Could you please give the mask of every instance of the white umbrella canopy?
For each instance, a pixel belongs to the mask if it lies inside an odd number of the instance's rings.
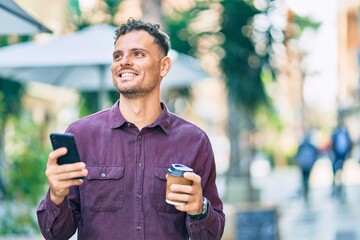
[[[114,27],[107,25],[98,25],[61,37],[55,38],[45,42],[28,42],[16,44],[0,48],[0,75],[6,77],[23,82],[36,81],[57,86],[61,86],[84,91],[94,91],[99,89],[99,87],[104,87],[108,89],[113,87],[109,68],[112,61],[112,57],[114,38]]]
[[[38,33],[43,32],[51,33],[51,30],[50,30],[30,15],[24,10],[16,3],[12,0],[0,0],[0,35],[13,35],[11,34],[19,35],[30,35]]]
[[[101,96],[106,90],[114,90],[110,68],[112,61],[112,55],[114,48],[114,35],[115,27],[108,25],[95,25],[62,37],[55,38],[46,42],[26,42],[0,48],[0,76],[5,77],[24,82],[32,81],[36,81],[53,85],[71,88],[83,91],[99,91]],[[195,81],[209,77],[201,68],[197,60],[187,55],[171,50],[169,55],[174,63],[169,73],[163,80],[162,84],[163,88],[169,88],[182,86],[186,86]]]

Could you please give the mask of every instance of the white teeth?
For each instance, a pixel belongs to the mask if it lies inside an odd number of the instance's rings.
[[[136,75],[132,73],[124,73],[120,75],[122,76],[120,77],[133,77]]]

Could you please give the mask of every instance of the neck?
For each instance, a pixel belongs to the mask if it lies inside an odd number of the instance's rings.
[[[153,123],[160,115],[162,110],[160,104],[160,99],[150,99],[146,98],[138,99],[128,99],[121,96],[120,97],[119,107],[122,114],[127,121],[132,123],[136,125],[139,130]]]

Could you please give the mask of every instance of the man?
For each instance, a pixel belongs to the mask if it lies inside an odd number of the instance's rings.
[[[344,164],[350,153],[352,148],[352,142],[348,131],[345,126],[341,117],[339,117],[338,124],[334,130],[331,136],[331,155],[332,159],[333,179],[333,190],[332,194],[337,197],[343,197],[343,188],[341,180],[342,176],[342,171]]]
[[[300,169],[302,177],[302,190],[303,196],[305,201],[308,201],[309,187],[309,181],[310,175],[316,160],[317,160],[319,152],[318,149],[314,143],[312,143],[311,138],[311,133],[310,131],[305,134],[304,140],[300,143],[297,151],[295,157],[296,162],[298,165]]]
[[[170,48],[169,36],[159,30],[159,26],[130,18],[126,23],[122,23],[115,33],[115,48],[113,54],[112,73],[114,86],[120,92],[120,100],[111,108],[97,113],[72,123],[66,131],[74,135],[82,162],[58,166],[57,159],[66,153],[65,147],[49,153],[46,174],[50,186],[46,197],[40,202],[37,213],[40,229],[46,239],[68,239],[78,230],[78,239],[153,239],[160,240],[193,239],[221,239],[225,221],[222,202],[219,197],[215,182],[216,174],[213,152],[207,135],[197,127],[168,111],[164,103],[160,102],[160,84],[171,68],[171,60],[167,55]],[[171,188],[173,192],[167,197],[174,201],[188,202],[181,206],[174,206],[165,202],[166,180],[166,169],[175,163],[183,164],[193,169],[194,173],[187,173],[183,176],[192,181],[192,186],[172,184]],[[85,179],[74,179],[83,175]]]

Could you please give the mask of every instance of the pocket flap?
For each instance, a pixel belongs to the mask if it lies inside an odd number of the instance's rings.
[[[167,169],[169,168],[163,167],[154,167],[155,172],[155,176],[160,179],[165,180],[166,180]]]
[[[94,179],[99,180],[118,179],[122,178],[124,173],[124,167],[112,166],[101,166],[97,167],[87,167],[88,171],[88,174],[86,178],[89,180],[93,180]]]

